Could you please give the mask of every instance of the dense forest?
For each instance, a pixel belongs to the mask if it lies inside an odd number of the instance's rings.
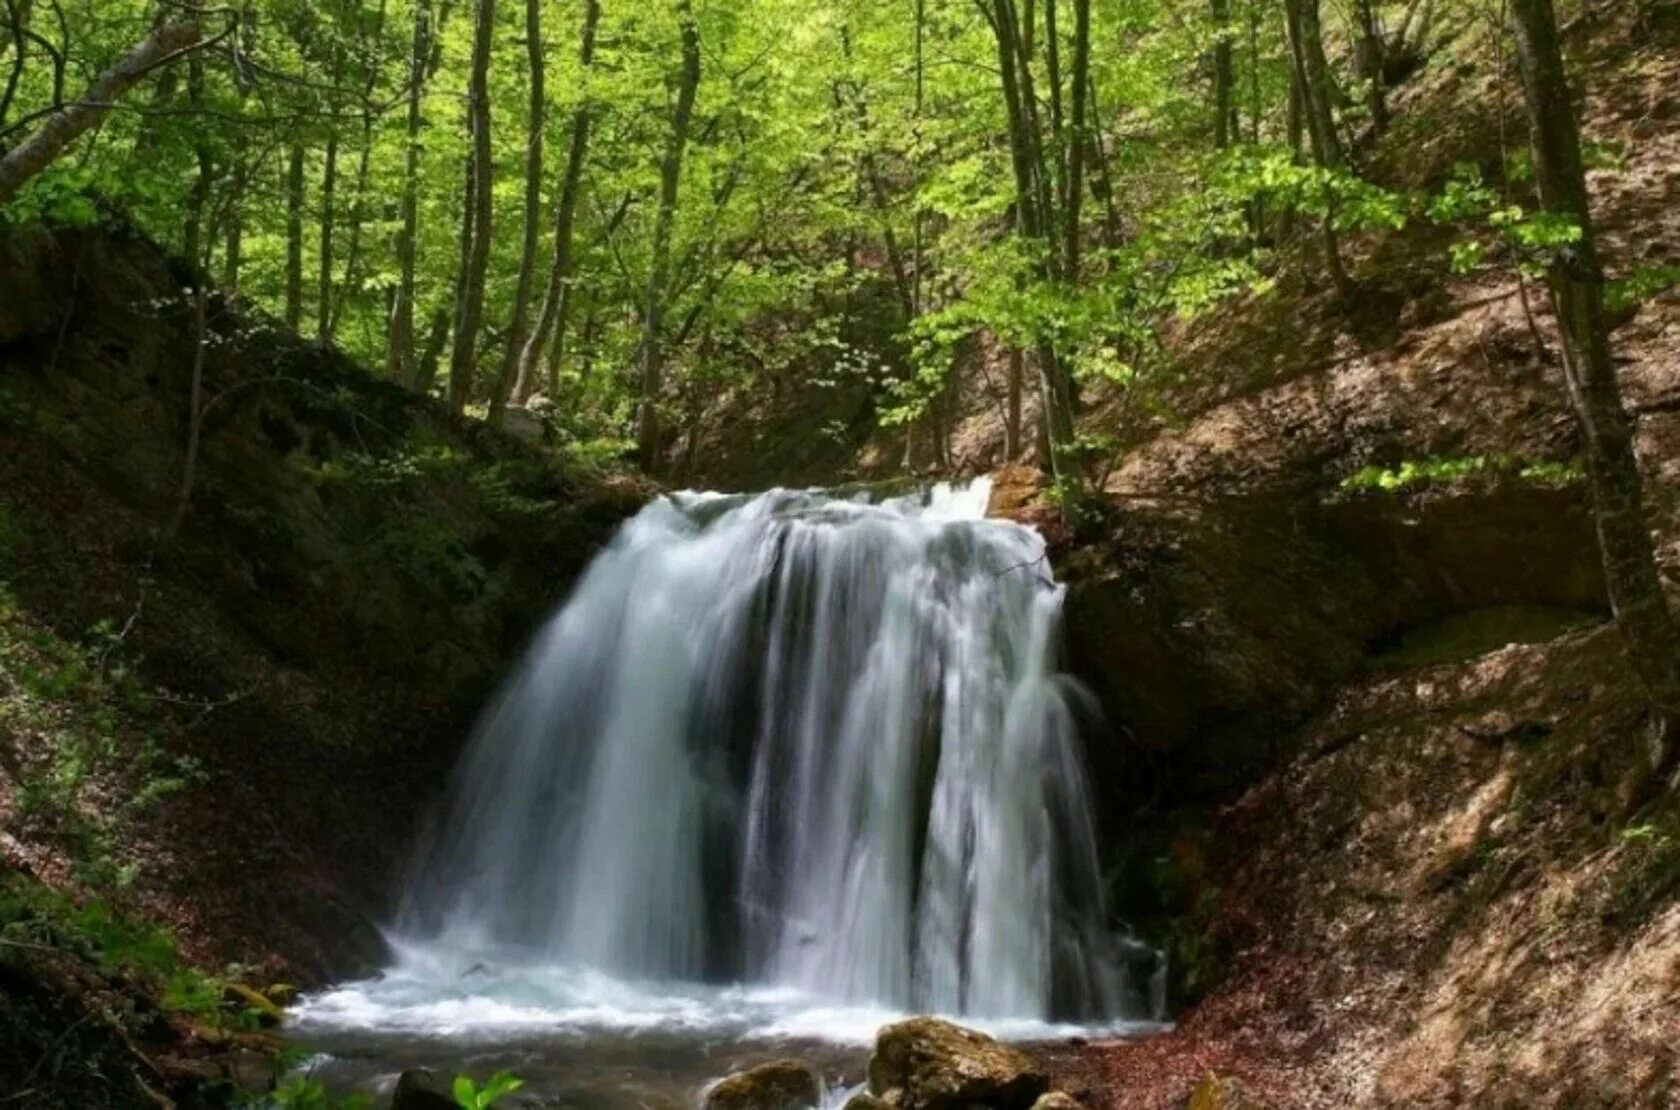
[[[1680,980],[1680,631],[1672,588],[1680,561],[1680,328],[1680,6],[1663,0],[0,0],[0,1106],[329,1106],[370,1093],[397,1106],[694,1105],[714,1110],[943,1110],[951,1074],[984,1073],[957,1102],[1008,1109],[1350,1105],[1667,1105],[1680,1083],[1670,992]],[[909,938],[834,958],[890,1012],[1033,1020],[1034,1057],[940,1022],[886,1026],[864,1080],[829,1029],[775,1034],[783,1061],[729,1024],[711,1048],[625,1049],[619,1028],[588,1044],[588,1082],[512,1037],[479,1054],[397,1020],[338,1041],[332,1006],[376,1008],[424,962],[406,942],[457,917],[557,953],[647,948],[638,980],[771,983],[845,934]],[[940,774],[966,742],[1034,753],[1004,778],[1046,786],[996,832]],[[442,1003],[526,1005],[527,994],[455,997],[503,968],[475,948],[443,973]],[[995,884],[1046,913],[988,929],[982,894],[1015,866],[1046,886]],[[621,844],[692,845],[705,892]],[[893,896],[857,894],[888,852],[918,853]],[[716,742],[681,789],[622,761],[676,766]],[[830,826],[858,856],[789,856]],[[578,926],[576,905],[618,906],[620,916]],[[573,731],[624,757],[568,754]],[[773,494],[670,495],[693,485]]]
[[[807,373],[868,381],[888,419],[932,436],[957,342],[983,328],[1013,351],[1002,399],[1014,458],[1032,436],[1022,412],[1039,408],[1071,482],[1095,445],[1074,442],[1073,411],[1098,384],[1147,393],[1164,366],[1155,332],[1163,316],[1194,316],[1270,280],[1278,254],[1314,228],[1325,282],[1350,282],[1338,237],[1423,216],[1425,199],[1382,190],[1360,177],[1360,154],[1387,122],[1386,90],[1417,67],[1435,20],[1473,20],[1498,35],[1497,13],[1357,3],[1321,14],[1314,5],[1015,3],[562,5],[537,3],[273,3],[201,10],[186,4],[17,2],[0,123],[11,148],[4,189],[11,219],[132,220],[228,291],[405,385],[498,420],[504,408],[542,398],[568,440],[607,452],[629,439],[650,466],[716,413],[723,397]],[[1469,217],[1494,183],[1463,179],[1448,198]],[[1542,233],[1518,215],[1512,235]]]

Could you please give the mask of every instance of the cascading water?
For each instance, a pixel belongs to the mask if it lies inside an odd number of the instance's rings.
[[[546,627],[479,727],[438,834],[422,856],[394,936],[401,957],[380,988],[418,1006],[442,1004],[424,985],[446,984],[460,1006],[478,978],[519,985],[498,995],[503,1014],[536,1012],[542,991],[564,993],[576,1014],[637,1011],[626,999],[648,1000],[648,1021],[686,1006],[697,1023],[722,999],[788,1006],[790,998],[870,1011],[932,1011],[978,1019],[1098,1021],[1138,1015],[1104,908],[1077,725],[1090,700],[1054,667],[1061,596],[1035,531],[983,517],[991,486],[984,481],[875,504],[812,492],[777,491],[752,498],[686,493],[650,503],[592,565],[570,601]],[[371,996],[338,994],[305,1009],[305,1020],[345,1017]]]

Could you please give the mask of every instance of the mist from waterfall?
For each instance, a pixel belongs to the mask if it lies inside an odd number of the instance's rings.
[[[879,502],[781,490],[753,497],[687,493],[657,499],[625,526],[540,634],[479,725],[440,826],[420,856],[395,934],[410,977],[422,965],[451,980],[509,966],[621,984],[731,984],[845,1005],[991,1019],[1094,1021],[1139,1015],[1104,903],[1078,723],[1093,714],[1088,695],[1055,669],[1061,597],[1036,531],[984,516],[991,486],[987,481]]]

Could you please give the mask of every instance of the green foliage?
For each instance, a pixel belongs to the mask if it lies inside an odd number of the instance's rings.
[[[1489,235],[1528,274],[1538,274],[1581,239],[1581,229],[1569,217],[1550,211],[1529,211],[1519,204],[1502,204],[1496,192],[1484,182],[1479,167],[1463,163],[1455,168],[1446,185],[1424,205],[1430,220],[1442,225],[1456,226],[1481,237],[1454,242],[1449,246],[1451,271],[1456,274],[1468,274],[1480,268],[1487,258],[1488,243],[1483,240]]]
[[[1636,269],[1627,278],[1608,282],[1606,288],[1606,305],[1613,312],[1628,311],[1680,285],[1680,265],[1668,264],[1650,264]]]
[[[99,177],[94,169],[87,166],[59,166],[51,167],[31,182],[8,204],[0,205],[0,228],[46,221],[64,226],[80,228],[94,226],[102,221],[101,198],[109,197],[111,181]]]
[[[506,1070],[493,1075],[481,1088],[467,1075],[457,1076],[453,1084],[453,1095],[458,1105],[464,1110],[487,1110],[502,1098],[518,1090],[524,1085],[524,1081]]]
[[[1341,484],[1342,490],[1354,492],[1370,491],[1395,492],[1426,484],[1448,484],[1475,476],[1507,476],[1536,485],[1559,487],[1584,481],[1584,470],[1579,462],[1529,462],[1507,455],[1478,455],[1458,457],[1437,457],[1406,461],[1394,468],[1367,466],[1344,479]]]
[[[107,976],[124,978],[141,986],[164,1012],[181,1015],[201,1024],[225,1029],[254,1028],[264,1023],[266,1016],[228,991],[228,980],[208,975],[186,962],[167,931],[119,912],[105,899],[91,898],[79,903],[66,895],[18,874],[0,880],[0,942],[74,954]]]
[[[167,756],[165,740],[170,726],[166,709],[173,696],[147,686],[122,657],[128,627],[107,619],[95,625],[82,642],[70,641],[28,619],[4,582],[0,582],[0,755],[9,736],[13,745],[29,740],[28,748],[10,752],[19,768],[15,801],[19,820],[51,836],[67,849],[82,881],[101,889],[120,889],[133,881],[137,863],[120,859],[116,833],[123,824],[195,779],[201,772],[193,759]]]
[[[342,1098],[332,1096],[323,1083],[307,1075],[293,1075],[288,1077],[271,1093],[251,1098],[248,1104],[253,1110],[372,1110],[373,1102],[367,1095],[356,1094]]]

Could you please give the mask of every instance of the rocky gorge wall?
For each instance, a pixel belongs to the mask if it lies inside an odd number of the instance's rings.
[[[73,685],[111,687],[114,673],[135,690],[106,706],[117,752],[150,751],[145,768],[127,756],[90,768],[66,803],[109,830],[98,850],[133,872],[124,899],[172,925],[189,953],[216,966],[235,959],[296,983],[366,967],[381,956],[377,933],[406,851],[477,709],[509,659],[619,522],[649,496],[640,483],[571,465],[409,395],[217,296],[209,299],[200,450],[189,506],[176,537],[167,534],[180,505],[196,345],[189,277],[151,244],[117,227],[82,231],[13,230],[0,241],[0,570],[8,645],[53,640],[75,661]],[[79,850],[52,821],[23,812],[29,790],[65,765],[68,703],[78,689],[36,689],[11,653],[6,758],[0,761],[0,846],[8,866],[72,884]],[[155,805],[118,805],[167,780]]]

